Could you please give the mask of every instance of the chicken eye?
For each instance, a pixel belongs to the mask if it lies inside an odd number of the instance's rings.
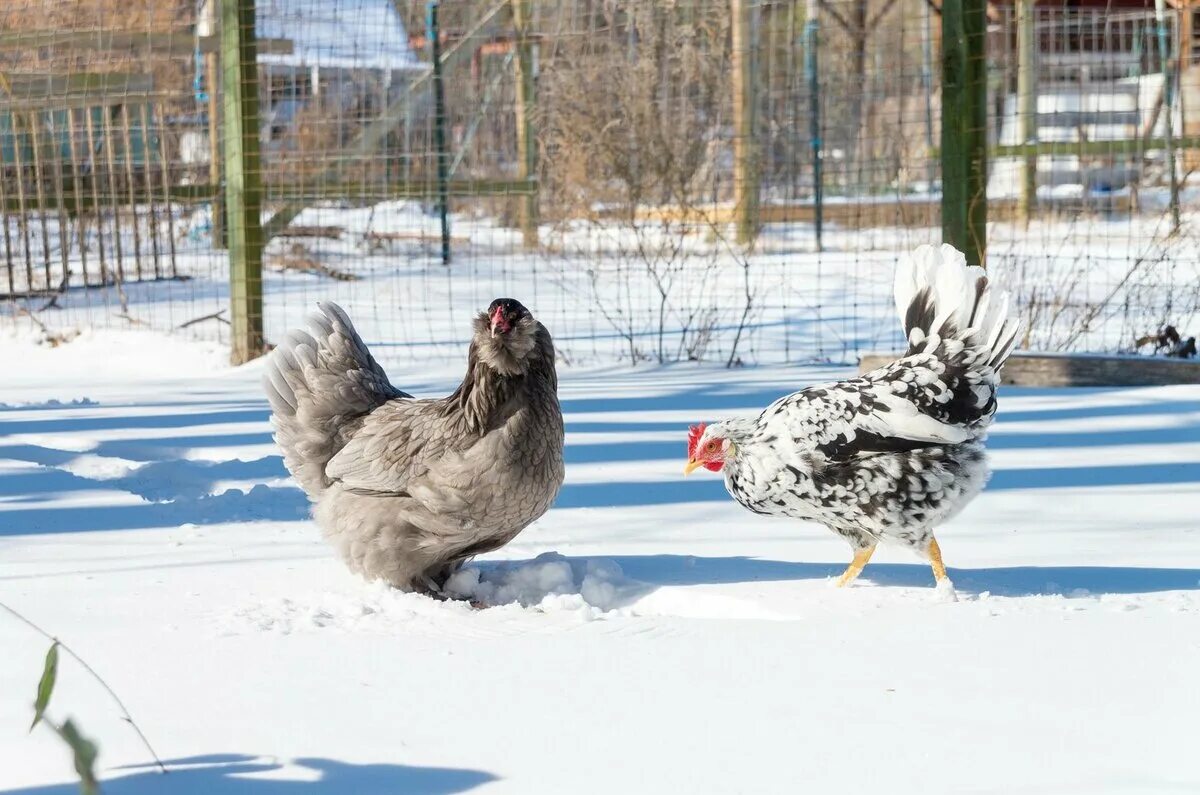
[[[716,440],[710,440],[706,445],[706,450],[710,452],[715,452],[718,446]]]

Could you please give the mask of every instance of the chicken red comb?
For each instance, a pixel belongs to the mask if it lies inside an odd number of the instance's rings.
[[[688,455],[690,459],[694,459],[697,445],[707,426],[703,423],[689,427],[688,442]]]

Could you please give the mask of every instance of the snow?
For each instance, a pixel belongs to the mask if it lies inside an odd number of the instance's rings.
[[[283,39],[292,42],[291,53],[259,53],[259,62],[290,66],[393,70],[423,68],[409,45],[407,33],[394,3],[389,0],[259,0],[256,4],[256,28],[258,37]]]
[[[308,207],[295,221],[302,226],[330,225],[345,229],[341,239],[273,240],[266,251],[264,324],[268,341],[277,341],[321,300],[336,300],[353,315],[365,340],[405,365],[453,365],[464,356],[462,328],[496,296],[517,295],[552,329],[564,360],[575,366],[694,358],[721,364],[733,356],[746,363],[853,363],[862,352],[897,349],[902,342],[891,289],[898,253],[940,239],[940,228],[827,228],[824,252],[816,252],[811,224],[772,224],[765,227],[756,252],[744,261],[723,239],[697,233],[697,227],[581,223],[541,229],[543,248],[534,254],[522,248],[519,232],[491,218],[462,213],[453,215],[454,261],[444,268],[437,255],[438,219],[416,202],[388,201],[367,208],[323,203]],[[1029,328],[1028,347],[1036,351],[1129,351],[1132,341],[1169,323],[1190,335],[1200,323],[1200,264],[1195,255],[1197,189],[1184,192],[1184,234],[1172,235],[1165,215],[1081,216],[1071,220],[989,225],[988,272],[1014,294],[1014,308]],[[122,299],[117,288],[71,289],[47,310],[46,299],[0,303],[0,342],[14,334],[24,338],[38,330],[27,309],[53,333],[70,338],[84,330],[123,332],[151,329],[221,344],[228,342],[228,263],[224,252],[212,250],[210,216],[204,207],[176,220],[178,281],[126,283]],[[356,278],[346,282],[282,267],[295,244],[320,263]],[[1159,190],[1140,190],[1139,203],[1166,207]],[[84,268],[75,251],[71,263],[73,285],[82,287]],[[133,271],[131,225],[124,224],[127,271]],[[88,255],[89,283],[99,283],[98,256]],[[375,248],[370,233],[398,236]],[[148,212],[142,212],[143,241],[151,237]],[[45,288],[44,277],[35,269],[32,287]],[[26,277],[18,268],[16,289],[26,289]],[[57,239],[56,219],[50,219],[52,248]],[[746,315],[746,288],[751,292],[751,311]],[[110,248],[114,230],[104,225]],[[669,292],[664,306],[658,285]]]
[[[1200,769],[1192,762],[1200,664],[1200,387],[1005,390],[990,443],[997,471],[987,491],[938,534],[959,601],[935,590],[928,566],[901,550],[882,548],[852,588],[831,586],[850,556],[841,542],[820,527],[754,516],[732,503],[713,474],[681,475],[687,425],[753,411],[795,387],[848,374],[833,367],[575,366],[561,369],[569,475],[555,509],[508,545],[457,574],[451,587],[489,609],[397,592],[350,576],[321,540],[271,441],[257,363],[231,370],[215,344],[139,331],[96,331],[54,348],[10,332],[0,343],[0,518],[0,599],[67,641],[110,682],[173,771],[165,783],[109,700],[72,660],[63,660],[51,715],[74,718],[100,744],[105,793],[448,793],[631,792],[1143,793],[1200,789]],[[12,620],[0,621],[0,792],[36,795],[75,793],[69,759],[54,736],[26,728],[46,642]],[[383,345],[378,350],[396,383],[425,395],[451,389],[462,363],[430,364]]]

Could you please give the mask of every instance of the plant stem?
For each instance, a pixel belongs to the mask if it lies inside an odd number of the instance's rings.
[[[86,672],[106,691],[118,707],[122,714],[122,719],[132,727],[151,756],[159,769],[164,775],[169,772],[165,764],[154,750],[147,738],[135,721],[121,699],[100,675],[79,655],[60,639],[45,630],[5,603],[0,602],[0,608],[39,634],[56,644],[65,652],[83,667]]]

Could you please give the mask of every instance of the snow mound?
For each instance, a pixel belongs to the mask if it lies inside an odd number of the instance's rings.
[[[532,561],[460,570],[449,579],[445,587],[447,595],[492,606],[515,604],[547,610],[593,610],[607,612],[627,605],[645,590],[643,584],[627,579],[619,566],[613,561],[605,559],[573,560],[552,552],[540,555]]]

